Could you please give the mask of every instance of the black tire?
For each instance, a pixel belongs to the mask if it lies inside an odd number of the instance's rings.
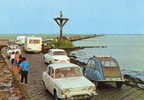
[[[47,65],[48,64],[45,60],[44,58],[44,63]]]
[[[57,95],[57,93],[58,92],[54,91],[54,100],[60,100]]]
[[[52,64],[52,60],[51,62],[50,60],[48,64]]]
[[[45,60],[44,56],[43,58],[45,64],[48,64]]]
[[[116,82],[116,87],[119,89],[121,89],[123,84],[122,82]]]

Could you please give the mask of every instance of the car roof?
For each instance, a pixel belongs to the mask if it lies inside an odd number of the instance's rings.
[[[53,69],[63,68],[74,67],[80,67],[78,65],[70,63],[57,63],[55,64],[51,64],[47,66],[54,68]]]
[[[119,65],[116,59],[110,56],[95,56],[92,58],[99,59],[101,61],[108,61],[108,62],[112,61],[116,63],[118,64],[116,65]]]
[[[103,61],[111,61],[115,59],[110,56],[94,56],[94,57]]]
[[[52,51],[65,51],[62,49],[49,49]]]

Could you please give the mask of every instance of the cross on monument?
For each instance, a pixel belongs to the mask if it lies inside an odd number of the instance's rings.
[[[66,24],[69,19],[68,18],[64,18],[63,15],[62,11],[60,11],[60,17],[58,17],[54,18],[55,21],[58,25],[60,29],[60,34],[59,38],[62,39],[63,35],[63,28],[65,24]]]

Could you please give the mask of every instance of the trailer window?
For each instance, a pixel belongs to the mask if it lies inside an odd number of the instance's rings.
[[[119,66],[113,61],[102,61],[102,66],[107,67],[114,67]]]
[[[40,40],[29,40],[29,43],[32,44],[39,44],[40,42]]]

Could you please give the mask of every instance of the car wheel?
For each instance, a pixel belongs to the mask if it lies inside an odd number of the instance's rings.
[[[50,60],[48,64],[52,64],[52,60],[51,62]]]
[[[60,100],[57,95],[57,93],[58,92],[54,91],[54,100]]]
[[[122,82],[116,82],[116,86],[118,89],[122,89],[121,88],[123,84]]]
[[[45,60],[44,56],[43,58],[45,64],[48,64]]]

